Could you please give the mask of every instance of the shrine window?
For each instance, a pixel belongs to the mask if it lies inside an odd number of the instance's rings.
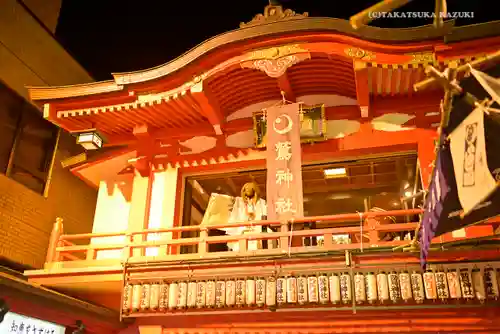
[[[302,170],[304,217],[322,216],[382,210],[386,211],[415,208],[422,204],[422,198],[406,199],[422,189],[416,154],[401,154],[376,158],[365,158],[349,161],[303,165]],[[259,192],[259,197],[265,207],[267,170],[251,170],[209,175],[192,176],[186,179],[186,190],[182,225],[217,224],[249,220],[244,216],[249,210],[238,210],[237,201],[243,196],[241,190],[245,184],[253,183]],[[302,227],[308,229],[355,226],[362,222],[337,222],[333,223],[312,221]],[[401,223],[419,221],[417,217],[400,216],[385,223]],[[266,219],[267,209],[256,205],[254,216],[255,220]],[[225,251],[225,245],[211,245],[210,251]],[[394,234],[387,237],[393,240],[408,238],[412,236]],[[218,197],[215,207],[209,207],[210,197],[214,194]],[[314,245],[322,240],[304,240],[305,245]],[[214,230],[211,235],[225,234],[225,231]],[[187,233],[182,237],[197,237],[196,233]],[[356,238],[353,234],[345,238]]]
[[[0,81],[0,172],[38,193],[43,194],[45,189],[57,139],[57,128],[43,118],[39,110],[9,88]]]

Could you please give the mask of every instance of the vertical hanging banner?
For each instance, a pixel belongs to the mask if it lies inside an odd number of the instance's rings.
[[[437,153],[435,165],[425,204],[425,210],[422,218],[421,227],[420,243],[421,253],[421,264],[424,269],[432,239],[435,235],[440,219],[442,216],[444,202],[450,192],[450,188],[445,172],[447,166],[451,165],[451,161],[449,151],[445,145],[440,145]],[[440,139],[440,143],[444,143],[444,135],[441,135]]]
[[[267,122],[268,126],[267,137],[267,187],[268,218],[271,220],[284,220],[303,217],[302,169],[300,129],[300,103],[296,103],[287,105],[272,107],[267,110]]]
[[[451,152],[457,184],[458,197],[462,206],[464,215],[469,213],[474,207],[485,200],[496,188],[497,184],[488,167],[485,141],[484,118],[484,107],[479,106],[467,116],[464,120],[449,136],[450,142]]]

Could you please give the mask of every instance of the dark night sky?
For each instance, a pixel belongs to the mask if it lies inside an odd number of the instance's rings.
[[[268,4],[268,0],[198,0],[194,1],[156,0],[63,0],[56,36],[61,43],[89,72],[97,80],[109,79],[112,72],[132,71],[157,66],[175,58],[205,40],[218,34],[238,28],[241,21],[250,21],[255,14],[263,12],[264,7]],[[312,16],[333,17],[347,19],[352,15],[379,1],[372,0],[281,0],[282,5],[299,13],[306,11]],[[448,10],[459,12],[474,12],[474,20],[458,20],[457,25],[464,25],[500,19],[497,9],[491,7],[497,0],[448,0]],[[371,24],[382,27],[404,27],[431,24],[432,20],[381,19]],[[434,0],[416,0],[401,9],[407,11],[434,11]]]

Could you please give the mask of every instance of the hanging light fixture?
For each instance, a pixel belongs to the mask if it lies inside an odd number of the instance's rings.
[[[72,133],[75,134],[77,138],[77,143],[87,150],[96,150],[102,148],[103,144],[105,141],[104,137],[101,135],[99,133],[96,129],[87,129],[89,130],[78,131],[80,132],[76,132]]]

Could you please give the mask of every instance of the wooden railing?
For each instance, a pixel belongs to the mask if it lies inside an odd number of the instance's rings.
[[[391,232],[414,232],[418,223],[401,223],[381,225],[376,218],[418,215],[422,213],[422,209],[411,209],[379,212],[370,212],[309,217],[287,221],[259,221],[224,224],[176,227],[161,229],[150,229],[134,232],[102,233],[92,233],[68,235],[63,234],[63,221],[59,217],[55,223],[51,234],[46,263],[66,261],[85,260],[95,260],[98,251],[121,251],[123,261],[128,261],[133,258],[144,257],[146,248],[158,248],[157,259],[183,260],[209,258],[229,258],[261,255],[266,256],[300,253],[343,251],[358,249],[364,251],[372,249],[390,248],[407,244],[409,240],[402,240],[384,241],[380,239],[379,234]],[[252,233],[240,235],[209,236],[208,230],[216,229],[264,226],[277,227],[278,232],[270,233]],[[278,248],[269,249],[247,250],[248,241],[278,240]],[[211,244],[223,244],[237,241],[240,249],[236,252],[232,251],[220,252],[209,252],[207,247]],[[317,246],[292,246],[291,240],[323,236],[324,244]],[[347,244],[334,244],[332,236],[347,234],[351,235],[362,234],[360,241]],[[328,223],[336,227],[316,229],[300,229],[304,224],[313,222],[320,223]],[[93,243],[89,241],[107,237],[123,237],[124,241],[110,244]],[[197,252],[189,254],[179,254],[180,246],[197,245]],[[199,232],[199,237],[180,238],[181,232]],[[149,235],[155,235],[159,240],[147,240]],[[172,236],[167,239],[160,237],[168,232]],[[87,240],[87,244],[81,244]]]

